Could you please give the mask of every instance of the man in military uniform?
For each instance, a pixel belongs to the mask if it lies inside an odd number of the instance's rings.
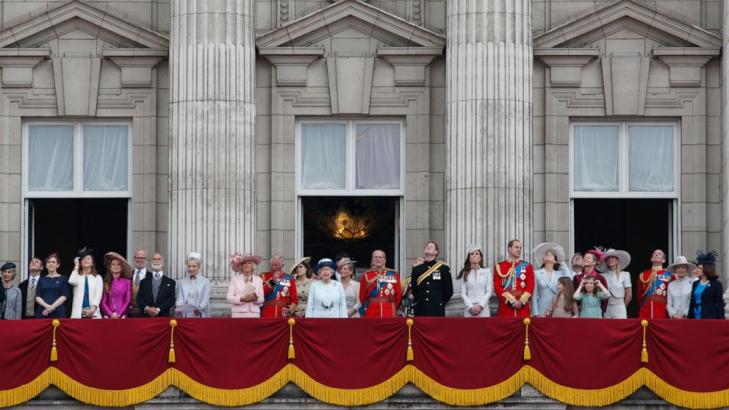
[[[371,265],[372,269],[363,275],[360,282],[360,292],[359,296],[364,317],[396,317],[398,308],[400,304],[402,293],[399,273],[392,269],[386,268],[386,255],[384,251],[380,250],[376,250],[372,252]]]
[[[644,319],[664,319],[669,318],[667,310],[667,292],[669,283],[673,280],[673,274],[662,266],[666,261],[666,254],[660,249],[655,249],[651,256],[651,269],[644,270],[639,276],[638,285],[638,295],[640,302],[639,318]]]
[[[271,271],[260,274],[263,282],[264,303],[260,317],[268,318],[287,317],[294,312],[298,302],[298,298],[295,280],[292,276],[284,272],[285,260],[283,256],[279,254],[273,254],[269,260]]]
[[[452,296],[453,292],[453,287],[450,269],[444,262],[435,260],[439,253],[439,248],[436,242],[431,240],[426,243],[424,250],[424,263],[414,266],[411,275],[411,287],[415,303],[414,310],[415,316],[445,316],[445,307]]]
[[[497,263],[494,268],[494,290],[499,299],[498,313],[497,317],[530,317],[530,305],[529,300],[534,290],[535,280],[534,271],[532,265],[527,262],[521,260],[522,248],[521,241],[514,239],[508,242],[508,252],[509,256],[507,260]]]

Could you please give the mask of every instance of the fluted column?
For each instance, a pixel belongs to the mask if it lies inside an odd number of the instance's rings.
[[[726,313],[729,314],[729,282],[725,279],[729,278],[729,5],[725,1],[722,7],[723,19],[722,23],[723,31],[723,41],[722,60],[721,64],[722,70],[722,135],[721,141],[722,151],[722,166],[721,170],[722,188],[722,248],[720,253],[721,263],[719,272],[726,290],[724,296]]]
[[[171,78],[169,163],[170,171],[169,252],[168,265],[172,275],[181,275],[185,254],[195,250],[203,255],[203,271],[209,278],[221,280],[228,277],[228,257],[233,250],[251,251],[254,245],[255,220],[254,197],[255,40],[253,18],[254,0],[172,0],[171,10],[170,73]]]
[[[532,228],[532,127],[531,122],[532,100],[532,58],[530,0],[448,0],[447,5],[447,88],[446,201],[448,258],[452,265],[460,266],[465,258],[467,244],[478,243],[483,247],[485,264],[493,264],[497,256],[504,256],[509,238],[520,238],[527,250],[531,246]]]

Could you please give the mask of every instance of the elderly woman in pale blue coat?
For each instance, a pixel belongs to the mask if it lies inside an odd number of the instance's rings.
[[[336,269],[336,265],[331,259],[325,258],[319,261],[315,270],[319,276],[320,280],[313,282],[310,287],[307,302],[305,317],[310,318],[347,318],[348,316],[346,297],[344,290],[340,281],[333,280],[332,277]]]
[[[532,308],[532,316],[544,316],[546,311],[550,308],[552,301],[559,293],[557,285],[560,277],[564,277],[571,278],[570,271],[564,262],[564,251],[562,247],[555,243],[542,243],[536,247],[532,253],[535,263],[541,263],[543,267],[535,272],[535,280],[534,293],[531,298]]]
[[[176,315],[182,317],[209,317],[210,282],[200,271],[202,257],[199,253],[191,252],[186,259],[187,276],[177,282],[176,291]]]

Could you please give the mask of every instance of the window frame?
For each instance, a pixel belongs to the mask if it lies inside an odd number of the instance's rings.
[[[132,125],[131,121],[117,120],[83,120],[79,121],[71,120],[53,120],[51,121],[32,121],[24,122],[22,126],[22,185],[23,197],[27,199],[42,198],[132,198],[133,171],[132,166],[133,142]],[[29,189],[29,134],[30,126],[70,126],[74,126],[74,144],[73,189],[69,191],[37,191]],[[127,128],[127,186],[125,191],[92,191],[84,190],[83,160],[84,154],[84,136],[83,127],[88,125],[103,126],[123,126]]]
[[[406,179],[405,154],[406,147],[405,140],[405,120],[368,118],[364,119],[351,118],[333,119],[329,118],[325,119],[310,118],[306,119],[297,119],[295,129],[295,157],[296,163],[295,184],[297,196],[404,196]],[[356,189],[356,125],[361,123],[382,124],[396,124],[400,126],[400,180],[398,189]],[[302,135],[301,128],[303,124],[320,124],[323,123],[345,124],[345,150],[346,154],[345,163],[345,189],[307,189],[302,187],[303,164],[302,155]]]
[[[678,199],[680,195],[681,181],[680,152],[680,123],[676,120],[658,120],[644,121],[622,120],[608,120],[604,121],[592,120],[590,121],[571,121],[569,129],[569,188],[570,198],[667,198]],[[629,186],[630,167],[629,160],[629,137],[628,130],[630,126],[673,126],[674,162],[674,189],[670,191],[630,191]],[[602,126],[611,125],[619,127],[618,142],[618,191],[575,191],[574,140],[574,130],[576,126],[592,126]]]

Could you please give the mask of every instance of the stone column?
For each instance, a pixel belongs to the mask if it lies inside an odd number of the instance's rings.
[[[168,269],[173,276],[182,276],[185,255],[192,250],[203,254],[203,273],[215,282],[224,282],[229,276],[229,256],[233,251],[252,252],[255,229],[254,192],[255,43],[253,14],[254,0],[172,0],[171,11],[170,69],[171,93],[170,97],[169,188],[170,193]]]
[[[526,258],[532,243],[532,64],[530,0],[448,0],[447,5],[447,90],[446,197],[447,257],[455,274],[465,258],[467,244],[478,243],[483,247],[485,264],[491,265],[506,254],[506,244],[512,238],[522,239]]]
[[[722,6],[723,22],[722,20],[723,36],[723,44],[721,68],[722,68],[722,136],[721,140],[722,154],[721,180],[722,198],[722,227],[721,225],[722,239],[721,241],[722,247],[720,254],[721,262],[719,270],[724,286],[727,287],[727,277],[729,277],[729,53],[729,4],[723,1]],[[729,287],[724,294],[724,299],[727,303],[725,307],[727,313],[729,314]]]

